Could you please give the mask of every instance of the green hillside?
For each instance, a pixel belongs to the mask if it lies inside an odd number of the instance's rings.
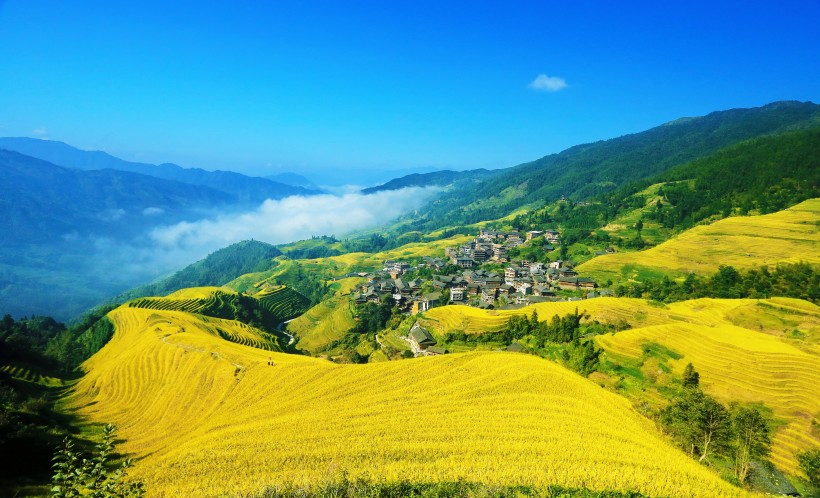
[[[611,191],[632,182],[654,177],[677,166],[709,155],[734,144],[757,137],[816,126],[820,121],[820,106],[809,102],[778,102],[757,108],[720,111],[701,117],[681,119],[638,133],[595,143],[580,145],[507,170],[477,185],[454,189],[441,195],[425,209],[421,210],[411,229],[431,229],[446,225],[457,225],[502,217],[522,205],[549,202],[564,196],[574,200],[582,200]]]

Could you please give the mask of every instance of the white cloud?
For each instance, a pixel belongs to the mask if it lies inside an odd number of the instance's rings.
[[[46,127],[42,127],[32,130],[32,134],[33,133],[37,135],[47,135],[48,133]]]
[[[542,73],[537,76],[528,86],[533,89],[539,91],[545,91],[554,92],[562,90],[568,86],[565,80],[559,77],[552,77]]]
[[[209,252],[236,242],[252,238],[274,244],[284,243],[307,238],[314,235],[342,235],[355,230],[376,226],[388,222],[408,210],[418,208],[432,193],[434,189],[409,188],[396,191],[387,191],[369,195],[350,193],[340,195],[294,196],[279,200],[267,200],[254,211],[156,228],[150,234],[151,239],[164,249],[186,249]]]
[[[142,214],[145,216],[153,216],[162,214],[165,212],[164,209],[156,207],[148,207],[142,210]]]

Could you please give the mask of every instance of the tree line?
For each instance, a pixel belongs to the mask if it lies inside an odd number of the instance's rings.
[[[803,262],[794,264],[782,263],[771,269],[766,266],[739,271],[730,265],[720,266],[717,272],[709,276],[701,276],[689,273],[681,283],[666,277],[659,279],[648,279],[642,282],[626,282],[615,287],[615,295],[619,297],[631,297],[644,298],[664,302],[672,302],[704,297],[727,298],[766,298],[774,296],[799,298],[816,303],[820,302],[820,276],[815,265]]]

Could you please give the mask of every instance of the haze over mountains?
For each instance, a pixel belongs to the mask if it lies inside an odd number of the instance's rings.
[[[400,231],[464,224],[504,216],[520,206],[537,206],[565,195],[578,201],[660,173],[751,138],[820,125],[820,106],[809,102],[778,102],[758,108],[718,111],[703,117],[680,119],[640,133],[575,147],[510,169],[413,174],[364,191],[365,195],[323,196],[317,190],[229,172],[188,169],[169,164],[154,165],[124,161],[103,152],[83,151],[59,142],[20,138],[0,138],[0,149],[17,149],[0,153],[2,204],[0,208],[0,228],[6,234],[0,246],[0,307],[16,315],[39,313],[67,319],[113,295],[187,265],[222,247],[246,239],[257,238],[270,243],[282,243],[315,235],[343,233],[384,223],[412,209],[413,213]],[[425,187],[440,189],[433,202],[425,202],[433,192]],[[305,179],[292,176],[279,178],[304,183]]]

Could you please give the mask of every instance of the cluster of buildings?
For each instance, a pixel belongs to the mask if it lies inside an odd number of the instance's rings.
[[[543,237],[548,241],[559,241],[560,235],[556,230],[526,232],[523,236],[520,232],[504,232],[481,230],[479,236],[461,247],[446,249],[447,259],[426,257],[415,267],[408,262],[390,260],[385,262],[383,270],[368,277],[368,281],[353,290],[354,300],[358,305],[369,302],[379,303],[389,296],[403,312],[414,314],[426,311],[432,307],[449,304],[466,304],[489,309],[499,305],[520,305],[553,300],[563,300],[555,295],[556,290],[581,291],[588,297],[598,297],[597,283],[591,279],[579,276],[571,266],[560,260],[553,261],[548,264],[524,260],[508,261],[507,250],[537,237]],[[431,279],[411,278],[401,278],[408,271],[424,267],[436,272],[448,267],[448,263],[459,267],[461,271],[434,275]],[[503,271],[482,269],[482,265],[489,262],[500,263],[509,263]]]

